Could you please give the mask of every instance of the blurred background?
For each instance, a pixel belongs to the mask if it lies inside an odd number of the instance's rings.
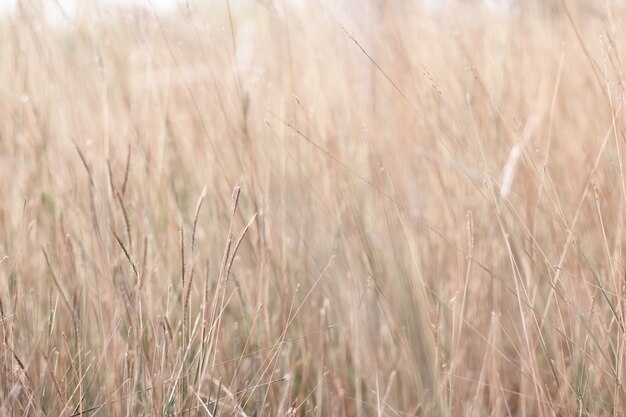
[[[206,2],[17,0],[0,4],[0,415],[418,416],[614,416],[623,415],[626,330],[624,129],[626,7],[622,1],[389,1],[219,0]]]

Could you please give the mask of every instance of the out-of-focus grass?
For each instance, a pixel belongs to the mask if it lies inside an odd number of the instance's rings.
[[[508,14],[494,14],[468,3],[435,12],[400,2],[362,3],[350,10],[315,2],[305,5],[225,2],[184,8],[165,16],[149,9],[86,8],[67,26],[49,26],[37,5],[25,0],[0,23],[0,411],[4,415],[412,416],[615,416],[624,413],[624,202],[624,8],[565,0],[548,6],[524,4]]]

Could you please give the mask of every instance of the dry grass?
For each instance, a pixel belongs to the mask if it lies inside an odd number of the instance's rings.
[[[267,416],[620,416],[625,413],[625,298],[624,62],[626,10],[610,2],[561,1],[541,6],[529,1],[512,15],[493,14],[469,3],[431,13],[405,2],[360,3],[352,9],[310,1],[303,6],[218,1],[160,16],[149,8],[129,10],[85,9],[72,24],[49,26],[35,1],[23,1],[0,25],[0,415],[88,416],[157,415]]]

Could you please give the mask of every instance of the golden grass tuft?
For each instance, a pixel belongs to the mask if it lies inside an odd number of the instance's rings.
[[[626,183],[624,179],[626,8],[618,2],[522,1],[507,13],[466,1],[435,8],[416,2],[225,2],[192,3],[167,14],[152,9],[86,5],[67,21],[51,23],[43,10],[45,2],[21,0],[14,11],[0,17],[0,297],[0,415],[47,416],[198,415],[221,416],[619,416],[625,414]]]

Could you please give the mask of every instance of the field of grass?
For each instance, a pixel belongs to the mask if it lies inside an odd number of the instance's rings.
[[[626,416],[626,260],[625,99],[626,9],[619,1],[526,1],[509,13],[495,13],[468,1],[437,10],[420,8],[413,2],[375,1],[354,3],[221,1],[199,2],[164,15],[150,8],[117,9],[87,5],[64,23],[47,21],[40,2],[26,0],[0,19],[0,415],[23,416],[608,416]]]

